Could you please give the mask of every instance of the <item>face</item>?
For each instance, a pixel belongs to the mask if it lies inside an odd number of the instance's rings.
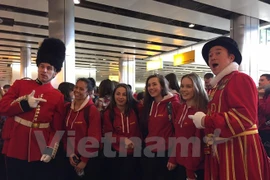
[[[4,88],[3,91],[5,93],[7,93],[9,89],[10,88]]]
[[[210,81],[213,79],[211,78],[208,79],[204,78],[205,86],[206,89],[211,89],[212,87],[210,83]]]
[[[268,80],[267,79],[265,76],[261,76],[259,80],[259,88],[263,88],[265,86],[270,84],[270,81]]]
[[[44,84],[49,83],[57,74],[54,67],[51,65],[47,63],[40,63],[38,67],[38,79]]]
[[[209,52],[209,56],[208,60],[209,66],[214,74],[216,75],[218,74],[226,67],[232,62],[234,61],[235,56],[232,54],[229,55],[227,49],[221,46],[215,46],[211,48]]]
[[[155,98],[156,99],[162,98],[161,91],[162,90],[161,85],[158,78],[156,77],[152,77],[154,78],[150,78],[148,81],[147,86],[147,90],[151,97]]]
[[[117,88],[114,95],[115,101],[117,106],[121,106],[122,107],[126,105],[127,99],[127,93],[125,88],[124,87],[121,87]]]
[[[182,97],[186,102],[192,100],[194,96],[194,90],[195,92],[194,88],[193,83],[191,79],[187,77],[184,77],[181,82],[180,91],[180,93]]]
[[[88,92],[87,85],[84,81],[78,81],[75,86],[74,89],[74,96],[75,100],[83,100],[88,96]]]

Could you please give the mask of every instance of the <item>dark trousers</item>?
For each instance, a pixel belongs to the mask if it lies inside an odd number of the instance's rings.
[[[6,156],[7,172],[8,180],[46,180],[50,179],[50,180],[54,178],[52,173],[53,167],[51,163],[46,163],[39,161],[29,162],[26,160],[20,160],[15,158],[7,157]]]
[[[5,156],[4,155],[0,153],[0,179],[2,180],[6,180],[7,179],[6,174],[6,165]]]
[[[91,179],[96,180],[100,180],[101,178],[101,170],[102,172],[102,173],[106,173],[100,167],[100,161],[99,157],[94,157],[96,158],[89,158],[88,162],[84,170],[84,176],[80,177],[77,174],[73,166],[72,167],[69,161],[69,158],[65,158],[65,165],[64,166],[65,172],[62,176],[61,180],[93,180]]]
[[[270,132],[268,131],[260,131],[259,134],[261,138],[262,143],[268,156],[270,157]]]
[[[111,175],[112,175],[110,179],[125,180],[138,180],[140,179],[139,166],[139,158],[136,158],[132,156],[134,155],[129,155],[125,157],[120,157],[118,156],[114,158],[109,158],[109,163],[111,163],[111,168],[112,172]],[[108,163],[107,165],[109,165]]]
[[[173,180],[185,180],[187,179],[186,172],[186,168],[184,166],[178,165],[175,170],[174,175],[174,176]],[[197,176],[196,180],[204,180],[204,171],[203,169],[201,170],[197,170],[195,173]]]
[[[154,157],[147,157],[145,156],[141,158],[142,176],[142,180],[174,180],[174,178],[175,170],[169,171],[167,168],[167,164],[169,159],[168,155],[168,151],[166,151],[164,157],[158,157],[158,155],[157,153],[153,153]]]

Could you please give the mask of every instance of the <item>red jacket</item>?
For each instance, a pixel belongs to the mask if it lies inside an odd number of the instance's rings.
[[[82,157],[79,158],[83,161],[87,163],[89,158],[93,156],[93,152],[94,153],[98,151],[101,140],[101,126],[100,113],[95,106],[90,97],[88,97],[81,106],[80,110],[74,111],[74,106],[72,102],[71,107],[67,112],[65,120],[65,127],[66,133],[65,137],[63,141],[64,143],[64,147],[66,150],[68,155],[73,153]],[[89,119],[88,117],[89,122],[87,123],[84,117],[84,112],[87,107],[88,109],[90,105],[89,114]],[[75,132],[75,134],[71,132]]]
[[[172,144],[169,144],[169,138],[174,136],[173,123],[169,120],[169,116],[167,108],[167,103],[170,102],[172,103],[172,108],[173,110],[172,115],[174,119],[177,110],[176,106],[177,108],[179,105],[179,101],[177,95],[172,95],[171,93],[164,97],[162,101],[158,102],[153,101],[152,104],[149,115],[148,122],[148,134],[145,140],[146,146],[150,148],[153,152],[160,152],[168,150]]]
[[[10,157],[19,159],[23,160],[34,161],[39,161],[44,150],[46,146],[53,146],[56,144],[52,140],[57,130],[63,130],[64,102],[64,98],[62,94],[58,90],[54,89],[50,83],[42,85],[33,80],[17,80],[11,87],[8,92],[0,101],[0,111],[1,115],[8,116],[3,129],[3,137],[4,141],[3,153]],[[40,97],[42,94],[42,98],[47,100],[47,102],[39,102],[40,110],[37,108],[31,108],[24,112],[21,102],[24,95],[30,94],[35,89],[35,97]],[[40,123],[50,123],[50,128],[31,128],[18,123],[14,121],[14,115],[24,119],[28,121]],[[40,131],[43,133],[46,144],[40,149],[37,139],[34,133]]]
[[[266,120],[267,121],[270,120],[270,97],[269,95],[267,98],[261,99],[259,100],[258,115],[259,127],[259,131],[268,132],[270,135],[270,124],[269,125],[266,124]],[[270,122],[270,121],[268,122],[270,123]]]
[[[112,132],[112,137],[116,138],[116,143],[112,143],[112,147],[118,152],[125,152],[125,147],[124,142],[121,142],[120,139],[123,140],[125,139],[121,139],[126,137],[129,138],[133,137],[138,138],[141,140],[141,134],[138,123],[137,116],[133,110],[132,110],[128,116],[127,116],[120,112],[120,110],[116,107],[114,108],[114,112],[113,125],[110,115],[110,109],[107,109],[104,113],[104,125],[104,133]],[[140,145],[139,141],[134,141],[131,139],[135,145],[135,147]],[[133,153],[133,149],[127,149],[127,154],[131,154]]]
[[[175,132],[175,136],[179,142],[176,145],[176,162],[186,168],[186,171],[187,177],[196,179],[195,178],[195,171],[199,169],[203,169],[203,156],[204,158],[203,147],[204,144],[203,139],[204,135],[204,131],[196,128],[193,122],[189,117],[188,119],[188,115],[192,115],[196,113],[198,111],[192,107],[188,107],[185,103],[180,106],[180,107],[177,112],[177,114],[174,122]]]

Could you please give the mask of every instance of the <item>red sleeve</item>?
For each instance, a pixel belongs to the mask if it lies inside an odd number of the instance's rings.
[[[173,120],[172,118],[173,126],[175,126],[175,122],[177,121],[176,117],[177,119],[177,112],[180,108],[181,104],[177,101],[174,101],[172,104],[172,110],[173,110],[172,114],[173,112],[172,116]],[[169,158],[169,162],[173,164],[177,164],[176,158],[177,157],[173,156]],[[171,154],[175,155],[176,153],[176,145],[174,141],[173,149]],[[175,130],[175,127],[174,128]]]
[[[12,86],[11,86],[9,90],[3,97],[0,101],[0,111],[1,115],[8,116],[14,116],[24,112],[19,102],[19,100],[23,98],[23,95],[21,98],[19,91],[20,91],[20,87],[23,87],[20,82],[22,82],[17,80],[16,80]],[[16,100],[18,101],[15,101]]]
[[[86,151],[92,153],[96,152],[99,150],[99,146],[101,141],[101,122],[100,113],[97,108],[93,105],[92,105],[90,109],[89,120],[89,125],[87,131],[87,136],[95,139],[95,141],[87,141],[87,144],[85,144],[93,147],[86,148]],[[81,157],[81,160],[84,162],[88,162],[88,158],[84,157]]]
[[[203,164],[204,159],[203,146],[204,142],[203,144],[204,131],[199,129],[196,129],[195,137],[198,137],[196,138],[194,143],[189,144],[189,150],[188,155],[185,166],[186,168],[186,173],[188,178],[195,179],[195,171],[197,171]],[[199,158],[198,156],[199,154]]]
[[[260,99],[259,102],[259,113],[263,114],[265,116],[269,116],[270,114],[270,96],[269,96],[265,99]]]
[[[221,105],[221,112],[217,112],[212,114],[205,117],[205,123],[206,131],[208,134],[208,131],[212,133],[216,129],[220,129],[220,136],[226,138],[242,132],[251,127],[255,124],[257,124],[257,109],[258,99],[257,90],[255,85],[253,81],[248,75],[242,73],[238,73],[233,75],[233,76],[226,86],[224,88],[222,96],[224,96],[219,100],[222,102],[216,103],[217,107]]]
[[[64,131],[64,122],[65,112],[64,99],[63,95],[61,95],[55,109],[53,116],[53,118],[50,124],[51,129],[49,137],[50,138],[49,143],[48,145],[53,148],[54,148],[55,144],[60,142],[61,139],[63,135]]]

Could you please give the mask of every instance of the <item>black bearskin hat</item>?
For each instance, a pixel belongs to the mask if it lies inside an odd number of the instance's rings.
[[[55,68],[56,72],[60,72],[64,61],[65,59],[65,52],[66,50],[65,45],[60,39],[52,38],[45,38],[38,50],[37,54],[36,63],[38,67],[40,63],[47,63],[51,65]]]

